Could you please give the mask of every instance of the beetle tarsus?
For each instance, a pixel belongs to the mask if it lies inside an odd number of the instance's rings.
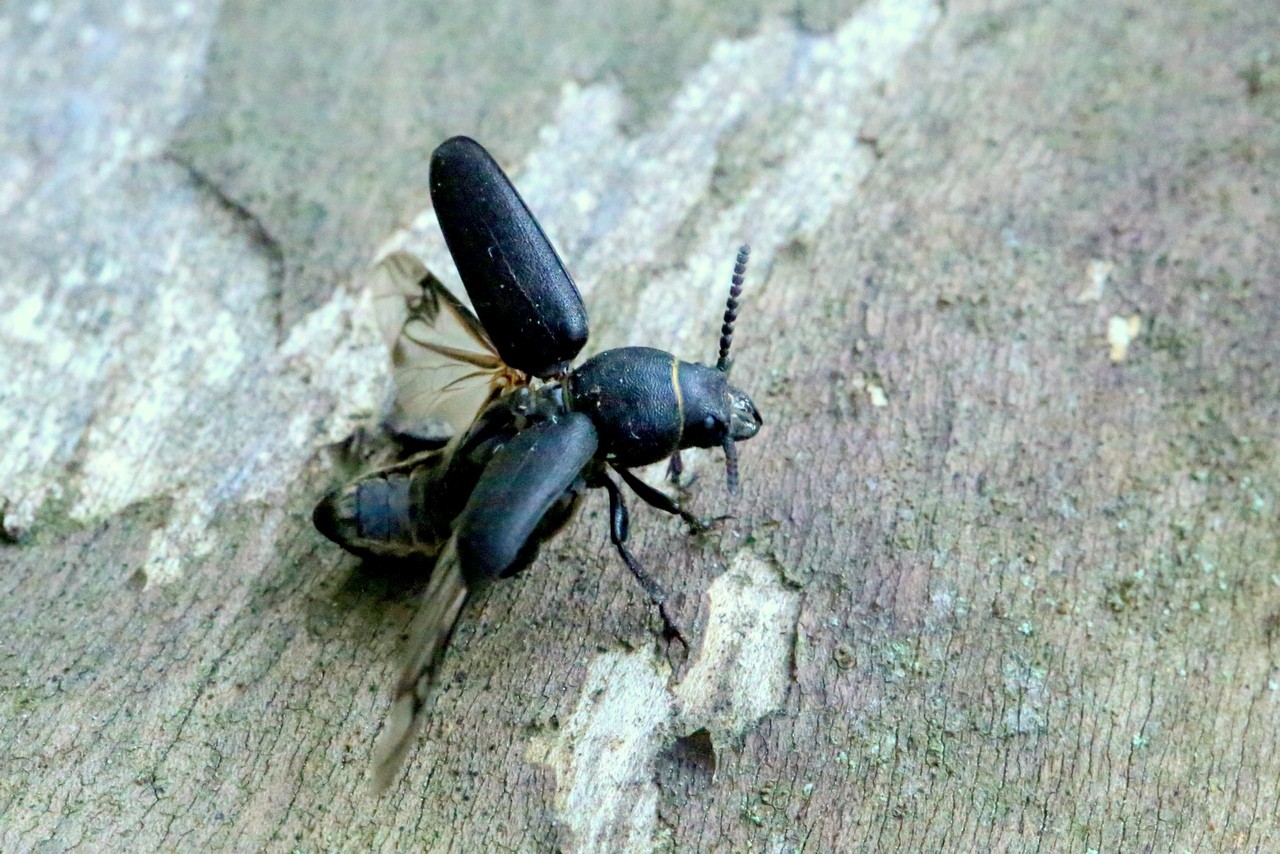
[[[689,644],[677,622],[668,609],[665,591],[634,557],[622,542],[614,543],[628,568],[657,608],[664,625],[664,637],[676,640],[688,650]]]

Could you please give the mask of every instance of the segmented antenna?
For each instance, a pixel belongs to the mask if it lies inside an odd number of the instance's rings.
[[[731,435],[725,438],[723,446],[725,457],[727,487],[731,495],[737,495],[739,486],[738,457],[735,442]]]
[[[733,272],[730,294],[726,304],[721,333],[719,354],[716,368],[727,374],[733,365],[729,354],[746,268],[751,247],[745,244],[739,249]]]

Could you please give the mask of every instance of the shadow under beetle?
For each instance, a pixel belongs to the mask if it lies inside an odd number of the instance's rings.
[[[677,500],[643,482],[629,469],[669,459],[672,478],[679,476],[681,449],[722,447],[730,491],[737,489],[737,442],[754,437],[763,421],[748,395],[728,382],[731,343],[748,251],[739,250],[715,367],[686,362],[656,348],[628,347],[604,351],[575,368],[571,366],[588,337],[587,317],[579,292],[545,234],[497,163],[474,140],[454,136],[432,154],[429,185],[437,218],[475,311],[474,315],[411,255],[396,252],[375,265],[372,282],[380,318],[390,343],[398,393],[390,425],[429,444],[444,445],[367,475],[327,496],[313,513],[317,529],[346,549],[364,556],[436,558],[436,565],[411,633],[406,661],[375,756],[374,781],[379,791],[389,785],[408,750],[441,658],[466,599],[495,580],[516,574],[533,560],[541,543],[566,524],[584,491],[602,487],[609,495],[611,541],[659,611],[669,635],[683,640],[667,610],[665,593],[628,550],[628,510],[610,469],[641,499],[701,530],[708,524],[681,507]]]

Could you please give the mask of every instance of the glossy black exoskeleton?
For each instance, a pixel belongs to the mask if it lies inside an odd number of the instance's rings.
[[[391,306],[392,351],[399,390],[396,418],[424,423],[423,434],[448,446],[386,468],[331,494],[316,508],[315,524],[327,536],[357,554],[437,558],[376,758],[375,781],[384,788],[403,760],[441,656],[463,604],[471,594],[528,566],[543,541],[566,523],[585,490],[602,487],[610,498],[610,540],[662,615],[668,634],[683,640],[667,610],[665,593],[627,549],[628,511],[613,472],[641,499],[699,529],[706,525],[669,496],[643,482],[629,469],[669,459],[672,473],[679,474],[681,449],[723,447],[730,490],[737,491],[737,442],[754,437],[763,421],[748,395],[728,382],[732,335],[747,258],[746,246],[738,254],[715,367],[682,361],[663,351],[640,346],[604,351],[574,369],[571,364],[587,340],[587,316],[578,291],[547,237],[499,166],[477,142],[457,136],[443,143],[432,156],[430,186],[437,217],[475,311],[474,316],[411,256],[395,253],[375,267],[375,285]]]

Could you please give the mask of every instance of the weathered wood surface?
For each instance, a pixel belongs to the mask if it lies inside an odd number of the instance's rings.
[[[1211,0],[1168,4],[900,2],[729,7],[714,13],[569,4],[533,15],[508,2],[486,11],[241,2],[211,8],[133,3],[8,4],[0,15],[0,212],[0,434],[5,533],[0,573],[0,845],[4,850],[257,848],[483,850],[1273,850],[1279,845],[1280,349],[1280,62],[1272,4]],[[696,541],[653,512],[636,512],[635,551],[667,582],[696,638],[689,658],[655,640],[656,619],[608,546],[600,496],[529,572],[468,610],[444,669],[445,685],[401,784],[376,801],[364,777],[415,584],[360,569],[310,529],[309,506],[335,476],[327,446],[375,415],[387,392],[383,354],[352,272],[426,204],[425,161],[435,141],[462,130],[486,140],[510,169],[579,280],[593,317],[593,348],[635,341],[712,358],[717,310],[737,241],[754,244],[734,378],[756,393],[767,429],[743,449],[743,492],[731,523]],[[709,512],[727,506],[715,454],[696,458],[695,501]],[[410,226],[396,237],[451,273],[436,237]]]

